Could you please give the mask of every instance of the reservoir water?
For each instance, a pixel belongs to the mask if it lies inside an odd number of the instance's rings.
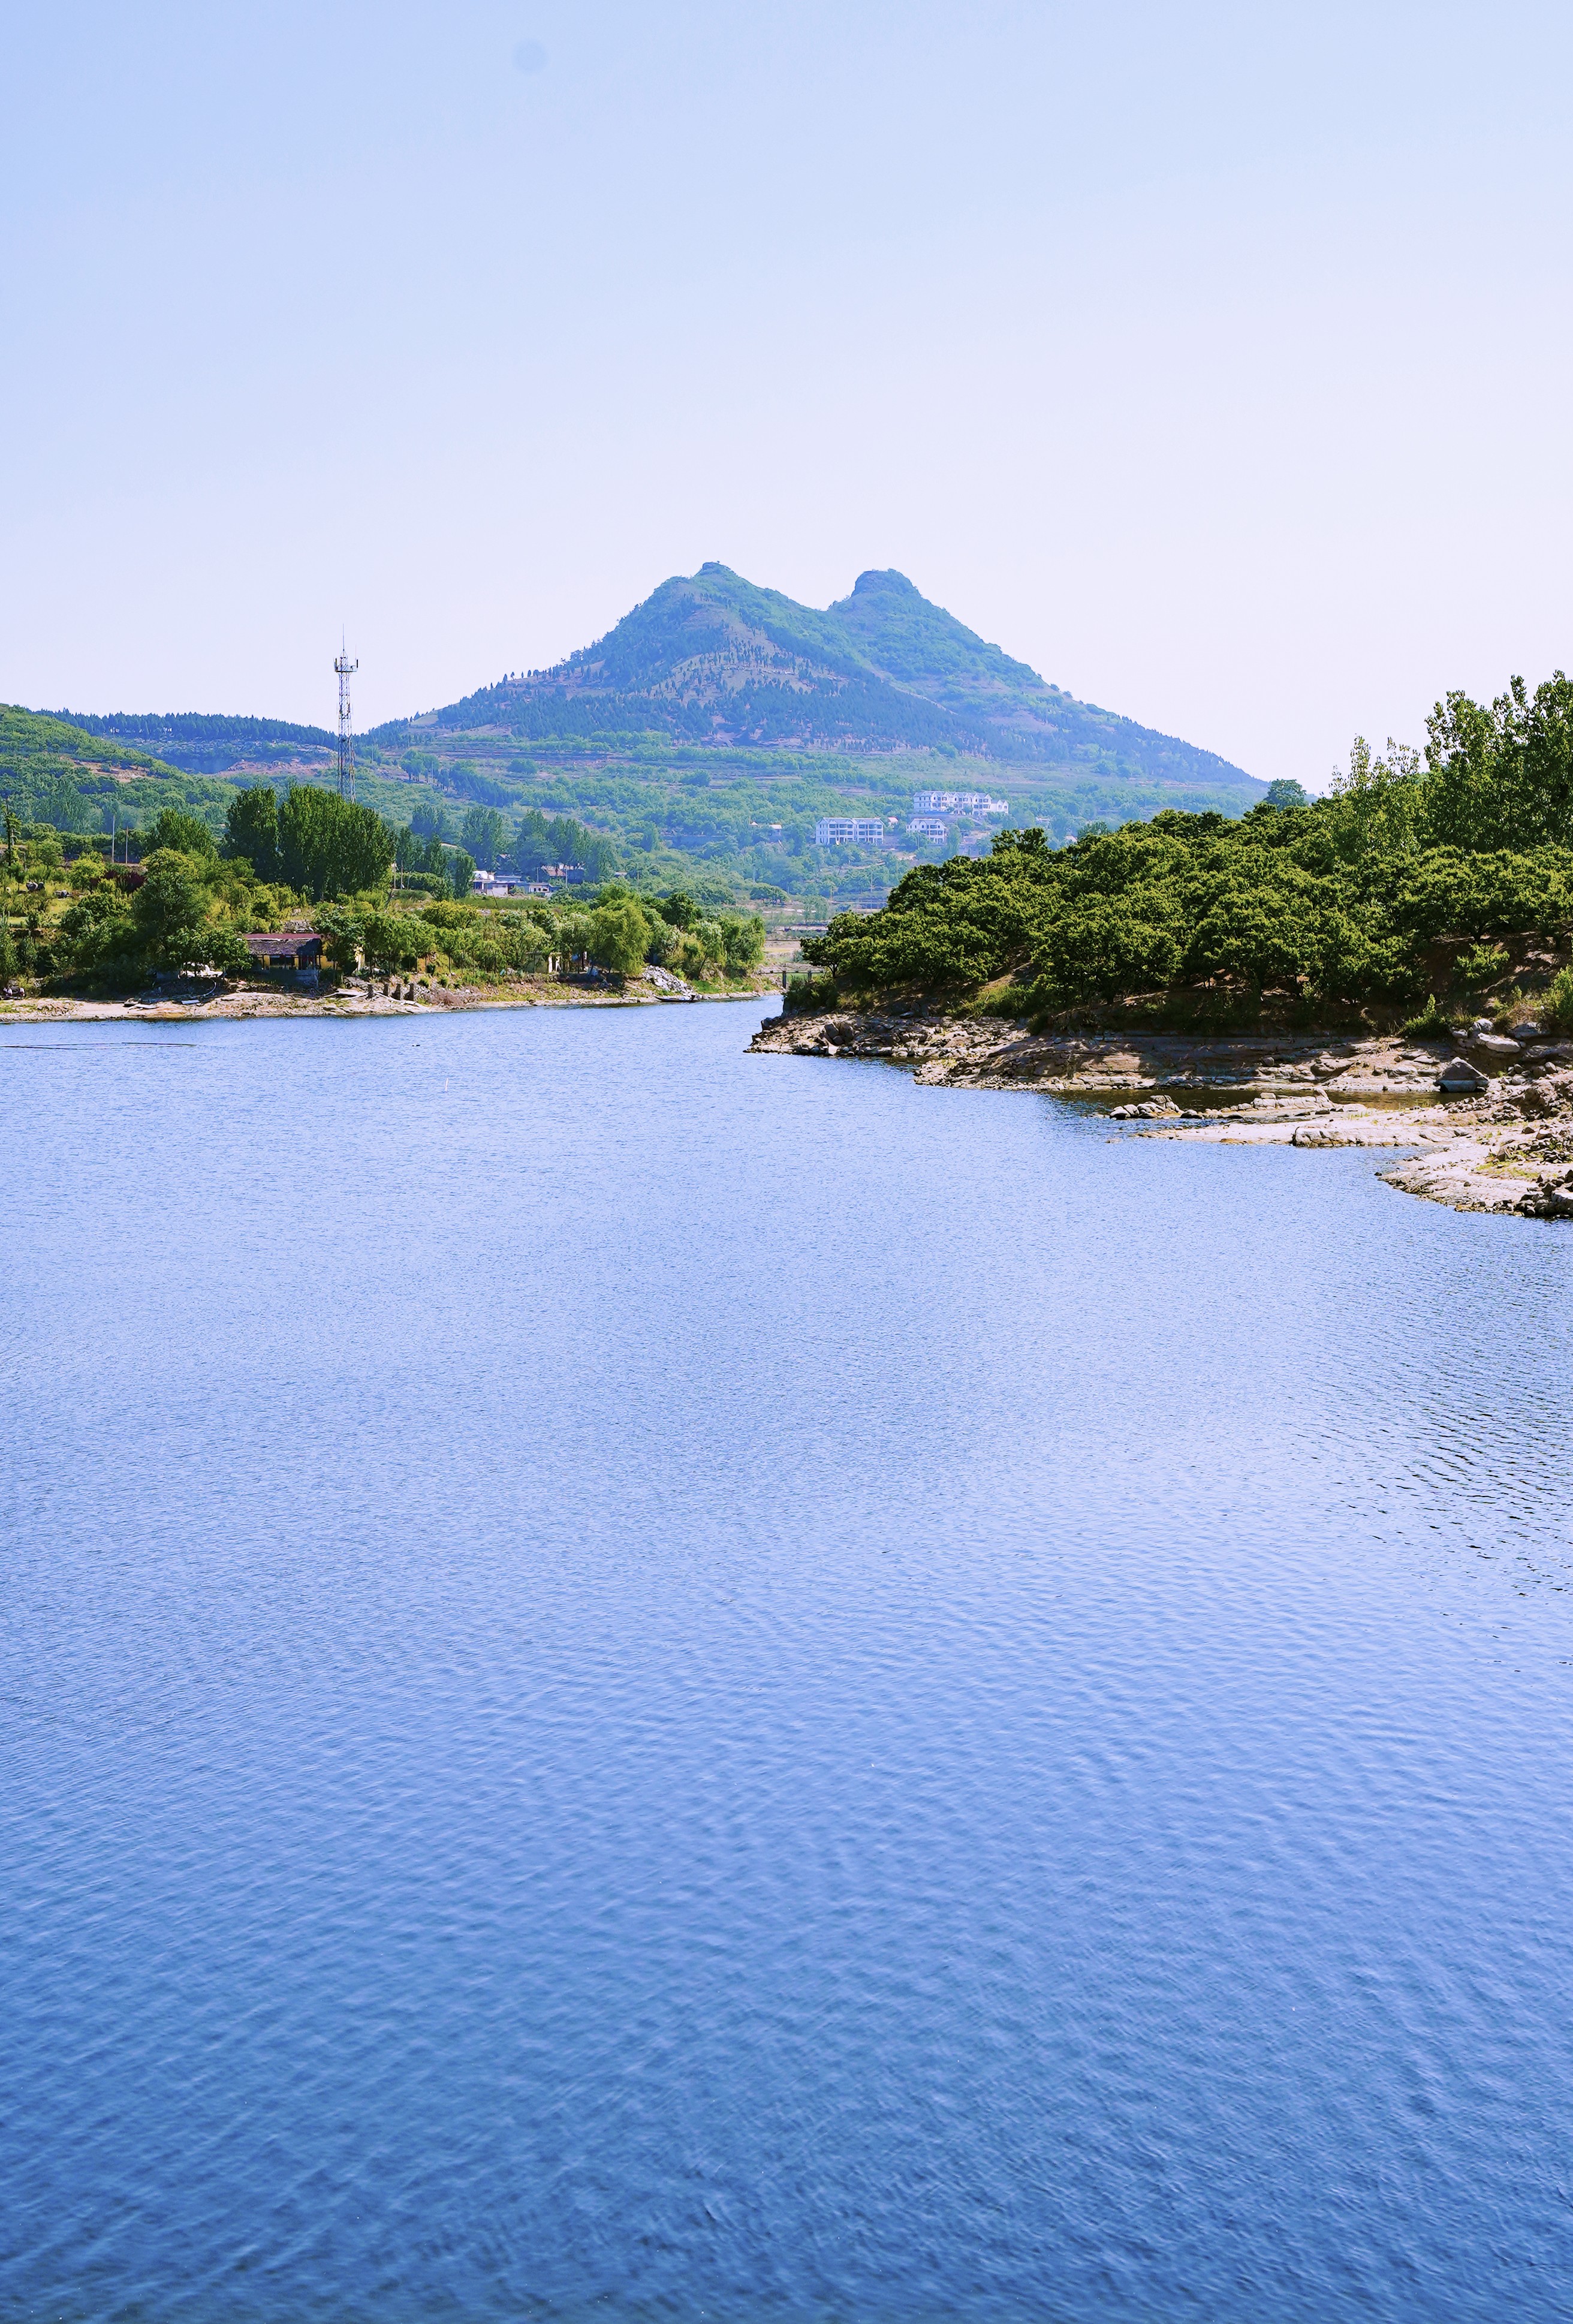
[[[1110,1141],[1107,1123],[1044,1096],[926,1090],[886,1067],[744,1055],[760,1004],[306,1023],[9,1027],[1,1049],[4,1621],[0,1640],[0,2317],[171,2324],[438,2324],[438,2319],[1536,2319],[1573,2316],[1573,1230],[1453,1215],[1384,1188],[1374,1156]]]

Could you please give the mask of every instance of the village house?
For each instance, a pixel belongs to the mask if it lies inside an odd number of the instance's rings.
[[[276,934],[260,933],[244,935],[243,940],[257,966],[272,971],[291,971],[315,978],[324,963],[325,939],[313,931],[289,931]]]

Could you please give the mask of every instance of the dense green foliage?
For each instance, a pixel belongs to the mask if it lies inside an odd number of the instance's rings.
[[[1239,821],[1171,811],[1053,850],[1039,829],[1000,834],[988,860],[958,859],[909,872],[878,914],[840,917],[805,953],[855,989],[909,986],[961,994],[1012,972],[1025,985],[1023,1010],[1049,1010],[1194,985],[1289,994],[1312,1004],[1418,997],[1438,972],[1427,948],[1451,942],[1449,973],[1462,989],[1477,990],[1506,973],[1511,955],[1497,938],[1561,939],[1573,921],[1573,685],[1559,672],[1531,696],[1519,679],[1488,709],[1456,693],[1432,713],[1424,755],[1391,748],[1384,760],[1357,742],[1348,773],[1320,801],[1260,805]]]
[[[124,988],[162,970],[205,970],[236,974],[250,966],[242,932],[275,927],[293,900],[286,890],[257,882],[245,862],[221,860],[203,825],[200,837],[189,851],[168,843],[144,856],[143,883],[128,892],[95,851],[78,856],[69,875],[73,898],[58,923],[34,945],[32,966],[45,973],[62,971]]]
[[[314,786],[295,786],[279,805],[271,787],[259,787],[236,797],[226,817],[225,840],[230,854],[244,860],[260,880],[278,879],[315,899],[357,892],[383,881],[394,861],[395,835],[373,810]]]

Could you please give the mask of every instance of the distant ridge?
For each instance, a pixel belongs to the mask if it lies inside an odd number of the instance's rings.
[[[391,742],[410,724],[509,734],[532,745],[652,733],[679,742],[810,752],[896,752],[926,748],[1077,776],[1123,775],[1169,783],[1258,788],[1256,779],[1217,754],[1072,696],[977,635],[897,571],[864,571],[847,597],[819,612],[709,562],[694,576],[670,577],[603,638],[551,669],[499,681],[414,722],[391,722],[373,736]]]

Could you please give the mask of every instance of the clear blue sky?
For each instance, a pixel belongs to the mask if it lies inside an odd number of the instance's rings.
[[[1357,730],[1417,739],[1429,702],[1449,685],[1485,692],[1569,659],[1569,98],[1573,14],[1566,5],[1121,5],[1121,0],[777,0],[777,5],[271,0],[267,5],[12,4],[4,14],[6,134],[0,145],[6,328],[0,368],[0,697],[54,707],[233,709],[326,720],[340,623],[362,659],[362,723],[446,700],[507,669],[546,663],[598,634],[664,577],[713,558],[818,605],[888,565],[1059,684],[1273,775],[1322,782]]]

